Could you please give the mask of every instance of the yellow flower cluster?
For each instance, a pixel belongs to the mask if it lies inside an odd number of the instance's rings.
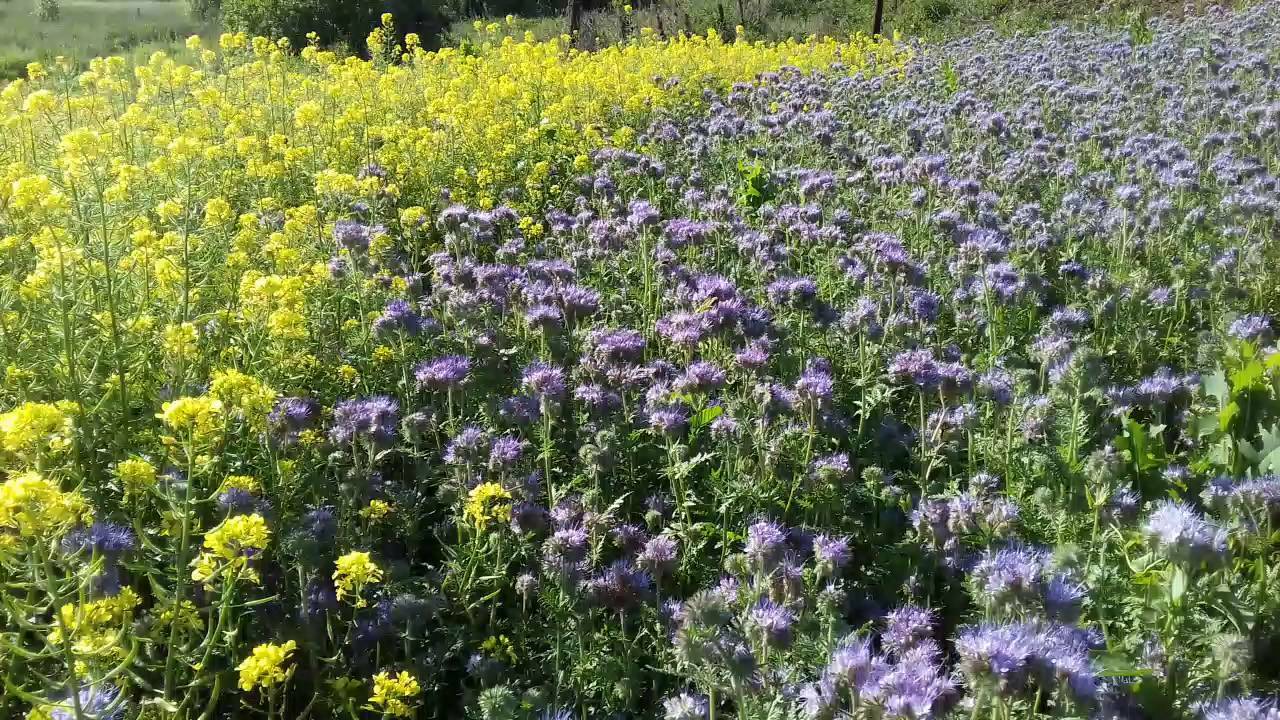
[[[464,510],[464,514],[475,526],[479,531],[483,532],[491,521],[505,522],[510,520],[512,495],[499,484],[491,482],[485,482],[470,490]]]
[[[383,500],[375,499],[370,501],[369,505],[360,511],[361,516],[373,521],[378,521],[383,519],[390,515],[393,509],[391,505]]]
[[[663,38],[647,30],[626,43],[594,52],[577,51],[566,36],[543,41],[506,36],[495,26],[470,47],[426,51],[411,37],[399,48],[386,27],[375,32],[369,61],[309,46],[295,55],[286,43],[228,33],[214,50],[192,41],[194,64],[186,65],[160,52],[136,68],[119,58],[97,59],[78,77],[57,66],[11,82],[0,91],[0,208],[4,208],[6,273],[0,279],[0,297],[23,300],[17,331],[31,347],[61,347],[63,327],[23,319],[58,313],[60,299],[105,286],[114,288],[111,312],[99,311],[77,341],[81,358],[112,358],[111,377],[79,399],[85,408],[119,408],[105,395],[127,389],[131,369],[160,359],[188,377],[231,366],[207,397],[174,399],[160,415],[171,429],[206,434],[222,426],[227,412],[260,423],[274,386],[284,387],[280,358],[305,352],[323,329],[318,305],[332,300],[334,279],[328,273],[335,224],[355,202],[399,205],[400,198],[435,199],[447,187],[455,201],[481,207],[494,206],[507,188],[517,188],[527,210],[573,191],[562,180],[582,171],[589,151],[610,143],[633,147],[656,111],[701,103],[704,88],[724,89],[784,66],[818,70],[839,62],[847,73],[889,73],[902,68],[909,51],[891,42],[861,37],[770,42],[726,39],[717,34]],[[371,238],[370,254],[386,252],[397,237],[429,229],[432,210],[417,205],[396,208],[402,223]],[[40,425],[0,435],[0,445],[30,450],[32,441],[54,447],[66,439],[65,425]],[[34,352],[13,359],[11,378],[46,375],[49,358]],[[246,342],[223,344],[216,335],[233,331]],[[525,235],[538,238],[542,225],[526,219]],[[389,363],[388,351],[369,349],[377,362]],[[340,375],[353,384],[360,374],[344,367]],[[387,173],[360,173],[371,162]],[[3,299],[0,314],[18,308]],[[92,232],[80,230],[92,216]]]
[[[37,537],[56,536],[78,523],[89,524],[92,520],[92,511],[83,497],[73,492],[62,492],[54,482],[36,472],[26,472],[10,476],[0,487],[0,528],[13,531],[24,537]]]
[[[207,396],[183,397],[163,404],[162,411],[156,416],[173,430],[184,434],[191,433],[197,437],[207,436],[221,428],[224,415],[223,403],[218,399]]]
[[[402,671],[396,675],[383,671],[373,677],[373,689],[369,702],[369,708],[392,717],[412,717],[414,713],[414,701],[421,691],[418,681],[412,674]]]
[[[142,495],[157,483],[157,469],[153,464],[146,460],[138,458],[131,458],[120,462],[116,467],[116,475],[120,480],[126,494],[132,496]]]
[[[0,413],[0,445],[6,452],[17,455],[37,455],[47,452],[55,452],[66,448],[71,443],[72,420],[59,406],[51,404],[27,402],[8,412]]]
[[[267,416],[272,409],[277,395],[275,391],[259,380],[236,370],[224,370],[213,373],[209,394],[223,403],[224,407],[229,408],[255,431],[264,431]]]
[[[239,515],[228,518],[206,534],[203,543],[205,551],[192,561],[192,580],[210,585],[215,575],[224,574],[254,582],[259,580],[258,572],[248,564],[251,557],[267,547],[271,533],[262,515],[255,514]]]
[[[242,661],[237,667],[239,674],[239,687],[246,692],[258,688],[270,688],[287,681],[292,671],[292,666],[286,666],[290,655],[296,648],[296,641],[290,640],[281,645],[269,643],[261,644],[253,648],[251,655]]]
[[[82,604],[68,603],[60,608],[58,622],[48,636],[49,643],[57,647],[68,641],[72,652],[79,662],[108,661],[122,655],[124,649],[119,642],[119,636],[126,631],[136,609],[141,601],[132,588],[124,587],[114,596]]]
[[[352,551],[336,559],[334,577],[338,599],[355,598],[355,607],[364,607],[368,604],[361,594],[365,585],[381,582],[383,572],[371,558],[369,552]]]

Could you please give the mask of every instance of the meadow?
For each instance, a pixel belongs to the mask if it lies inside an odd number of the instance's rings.
[[[1276,720],[1279,686],[1280,353],[1275,328],[1280,104],[1280,1],[1243,8],[1006,36],[989,31],[943,43],[865,38],[753,41],[747,33],[663,36],[649,29],[590,53],[507,22],[481,23],[469,43],[429,53],[385,16],[362,58],[240,34],[187,40],[183,56],[34,64],[0,91],[0,634],[1,716],[54,720],[162,718],[797,719],[1054,718]]]

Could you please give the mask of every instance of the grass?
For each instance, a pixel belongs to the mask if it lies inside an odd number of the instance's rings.
[[[727,33],[742,24],[750,37],[775,39],[813,35],[845,36],[855,31],[871,31],[874,0],[635,0],[635,8],[628,19],[616,8],[583,13],[582,45],[595,48],[619,40],[625,28],[651,27],[669,32],[703,33],[710,27]],[[904,35],[939,40],[966,34],[989,26],[1007,34],[1036,31],[1063,22],[1098,22],[1109,25],[1126,24],[1135,15],[1180,14],[1184,4],[1176,0],[1114,0],[1108,3],[1088,0],[885,0],[884,34],[899,32]],[[508,34],[521,35],[528,30],[541,40],[569,31],[564,13],[556,15],[516,19],[503,27]],[[476,41],[478,37],[471,19],[454,23],[446,34],[445,45]],[[1229,0],[1191,0],[1194,6],[1237,4]]]
[[[0,0],[0,78],[18,77],[24,73],[26,64],[33,61],[48,61],[57,56],[66,56],[81,64],[96,56],[152,51],[181,45],[182,40],[193,34],[209,34],[213,28],[189,17],[187,4],[181,0],[63,0],[58,20],[42,21],[35,14],[35,3],[30,0]]]

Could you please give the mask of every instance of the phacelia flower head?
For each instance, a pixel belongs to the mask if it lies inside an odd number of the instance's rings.
[[[420,363],[415,369],[415,376],[419,387],[436,391],[455,389],[459,388],[469,377],[471,362],[467,357],[460,355],[449,355]]]
[[[1153,509],[1143,526],[1143,531],[1155,550],[1164,555],[1172,562],[1191,565],[1220,562],[1227,556],[1227,532],[1184,503],[1164,499]]]
[[[390,444],[396,435],[399,416],[399,406],[396,400],[387,396],[374,396],[366,398],[359,398],[339,402],[334,409],[333,425],[330,430],[330,438],[336,444],[342,445],[358,440],[363,440],[378,446]]]

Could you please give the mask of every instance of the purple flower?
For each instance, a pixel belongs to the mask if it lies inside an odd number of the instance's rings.
[[[1033,660],[1043,645],[1043,639],[1037,627],[1031,624],[1008,624],[1004,625],[985,625],[963,629],[954,642],[959,659],[959,668],[975,691],[992,691],[1007,698],[1019,693],[1027,683]]]
[[[63,537],[61,542],[63,551],[69,554],[80,552],[96,553],[113,559],[132,551],[136,546],[136,537],[133,531],[128,527],[107,522],[98,521],[93,523],[91,527],[73,530]]]
[[[553,406],[564,398],[566,392],[565,373],[561,368],[542,362],[534,362],[524,370],[521,381],[523,387],[527,390],[545,406]]]
[[[701,394],[708,394],[722,388],[727,380],[725,372],[713,363],[702,361],[691,363],[683,374],[675,381],[675,389],[679,392]]]
[[[660,579],[668,575],[675,567],[678,557],[678,546],[674,539],[664,535],[659,535],[647,541],[636,558],[636,565],[654,577]]]
[[[493,441],[489,451],[489,467],[494,470],[511,470],[521,459],[527,442],[515,437],[509,436],[500,436]]]
[[[663,720],[705,720],[709,714],[709,707],[708,700],[703,696],[687,693],[683,693],[663,699]]]
[[[1224,560],[1227,554],[1227,532],[1205,518],[1185,503],[1163,499],[1149,515],[1142,530],[1155,550],[1161,553],[1174,563],[1196,565],[1204,563],[1215,563]]]
[[[332,542],[336,536],[338,524],[333,507],[324,506],[311,509],[303,516],[300,527],[300,531],[307,540],[320,544],[327,544]]]
[[[812,408],[818,408],[831,400],[834,395],[834,380],[829,369],[829,364],[824,360],[811,362],[806,368],[796,383],[795,389],[796,397]]]
[[[278,400],[267,418],[267,426],[272,440],[280,446],[289,446],[296,443],[301,433],[311,428],[319,415],[319,405],[312,399],[296,397],[285,397]]]
[[[787,534],[784,528],[776,523],[765,521],[759,521],[752,524],[748,529],[744,551],[747,557],[756,568],[764,572],[771,572],[781,559],[787,540]]]
[[[457,433],[447,446],[443,455],[444,462],[451,465],[478,465],[489,446],[489,438],[483,429],[473,425],[469,425]]]
[[[415,370],[415,377],[420,388],[439,391],[457,389],[468,379],[471,363],[467,357],[460,355],[449,355],[420,363]]]
[[[120,689],[105,683],[100,686],[92,684],[83,686],[78,690],[74,701],[69,697],[64,699],[50,711],[49,715],[52,720],[72,720],[79,718],[86,720],[119,720],[124,716],[127,704],[120,696]]]
[[[1248,697],[1237,697],[1202,704],[1199,709],[1201,720],[1280,720],[1280,711],[1277,707],[1275,701]]]
[[[650,427],[659,434],[668,437],[675,437],[683,434],[688,425],[689,419],[689,412],[681,405],[671,404],[657,407],[648,413]]]
[[[627,222],[633,227],[638,228],[655,225],[660,221],[661,217],[660,213],[650,203],[641,200],[631,201],[628,207],[628,211]]]
[[[1266,315],[1246,315],[1234,321],[1230,326],[1228,332],[1231,337],[1243,341],[1259,344],[1269,341],[1274,335],[1271,317]]]
[[[972,569],[970,577],[974,583],[979,598],[990,606],[1000,608],[1017,606],[1021,603],[1039,601],[1044,577],[1048,569],[1050,557],[1046,550],[1018,545],[1012,545],[998,550],[988,550]]]
[[[835,682],[831,677],[822,677],[818,681],[805,684],[800,690],[799,698],[801,703],[802,716],[808,720],[834,720],[840,708],[841,697]]]
[[[380,337],[391,335],[397,332],[401,332],[409,336],[416,336],[424,330],[424,319],[418,315],[406,300],[394,300],[388,304],[383,312],[373,323],[373,333]]]
[[[381,233],[385,230],[379,226],[369,226],[355,220],[344,219],[336,222],[333,232],[334,241],[342,248],[353,254],[365,254],[368,250],[373,236]]]
[[[813,540],[813,553],[815,561],[821,574],[827,576],[832,575],[847,564],[851,558],[851,552],[848,540],[842,537],[834,537],[819,533]]]
[[[826,675],[832,678],[840,688],[861,690],[871,675],[875,667],[876,659],[871,650],[870,642],[864,639],[844,640],[832,653],[826,668]]]
[[[849,477],[852,471],[850,459],[847,453],[840,452],[817,458],[812,462],[811,473],[812,477],[823,482],[835,482],[843,480]]]
[[[525,501],[521,501],[514,504],[511,509],[510,527],[513,533],[522,535],[540,532],[547,528],[547,511],[537,504]]]
[[[885,617],[885,627],[880,637],[883,647],[900,658],[911,649],[932,638],[935,619],[933,611],[910,605],[906,605],[890,611]]]
[[[926,391],[936,389],[942,381],[941,371],[939,365],[932,352],[925,350],[912,350],[902,352],[895,356],[891,362],[888,369],[889,373],[900,380],[908,380],[919,388]]]
[[[608,610],[620,613],[636,608],[642,603],[649,592],[653,580],[647,573],[630,567],[625,561],[620,560],[614,563],[601,573],[587,581],[586,591],[593,602]]]
[[[628,329],[617,329],[615,330],[595,330],[590,333],[587,340],[587,345],[593,358],[602,363],[609,364],[636,364],[643,358],[646,342],[641,333]]]
[[[388,445],[394,440],[399,419],[399,405],[393,398],[386,396],[373,396],[342,401],[335,406],[333,416],[333,424],[330,429],[330,438],[335,444],[342,445],[362,439],[376,446]]]
[[[785,607],[777,604],[768,599],[763,599],[749,611],[744,624],[760,644],[780,648],[789,647],[792,641],[792,627],[796,619],[794,614]]]

